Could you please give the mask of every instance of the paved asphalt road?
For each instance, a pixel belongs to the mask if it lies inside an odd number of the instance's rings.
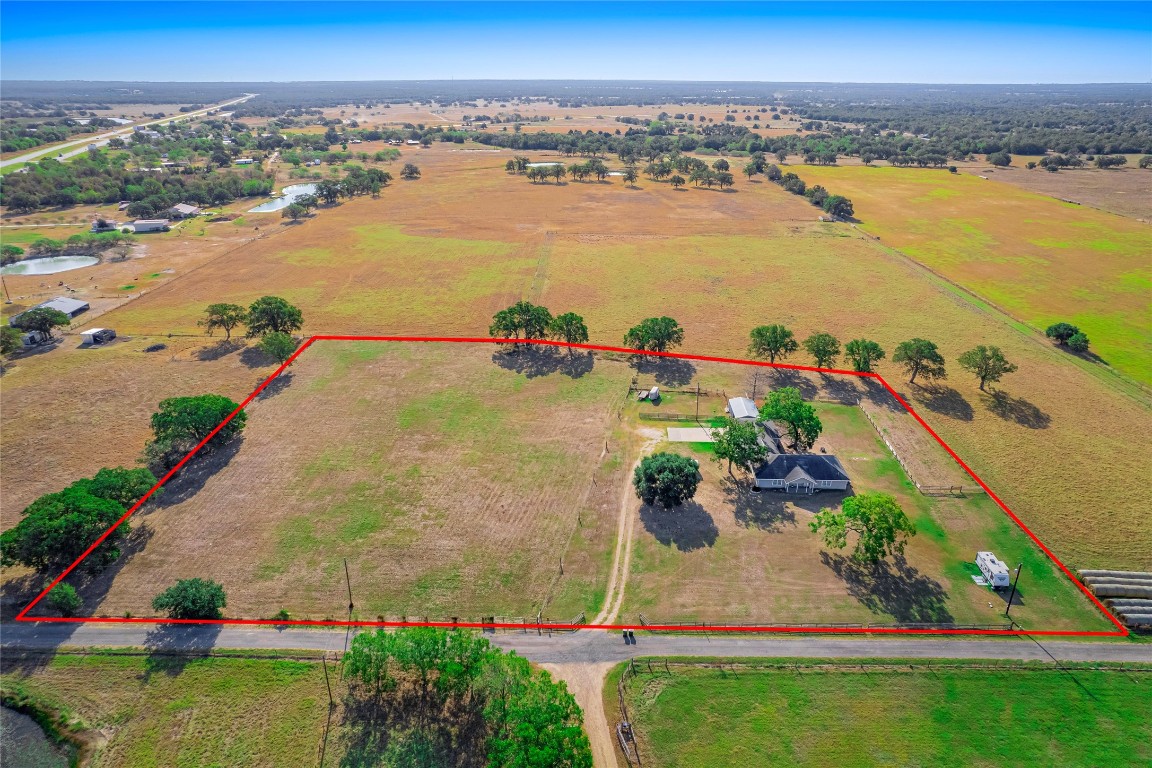
[[[639,656],[722,656],[745,657],[999,659],[1051,661],[1099,661],[1152,663],[1152,646],[1124,642],[1104,643],[992,639],[988,640],[937,638],[831,638],[812,636],[793,638],[720,637],[700,634],[638,635],[635,644],[625,645],[618,633],[586,630],[576,633],[550,637],[515,633],[490,635],[494,643],[541,664],[616,662]],[[0,645],[4,650],[51,649],[57,647],[143,647],[165,650],[251,649],[256,650],[343,650],[351,632],[326,630],[163,625],[105,625],[4,623],[0,628]]]
[[[8,159],[0,161],[0,167],[29,162],[47,157],[56,157],[62,153],[64,160],[87,151],[88,145],[105,146],[112,137],[130,134],[135,128],[150,126],[169,121],[201,116],[212,110],[219,109],[245,101],[258,94],[246,94],[245,96],[188,113],[181,113],[161,119],[113,130],[96,136],[60,144],[54,146],[37,148]]]

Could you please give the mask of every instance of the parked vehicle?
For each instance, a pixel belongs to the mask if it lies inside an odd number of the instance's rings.
[[[988,584],[995,589],[1010,587],[1010,574],[1007,565],[1001,561],[991,551],[979,551],[977,555],[975,561]]]

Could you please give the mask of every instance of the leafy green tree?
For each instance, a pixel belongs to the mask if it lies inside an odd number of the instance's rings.
[[[402,179],[411,180],[417,179],[421,177],[420,169],[415,165],[411,163],[406,163],[403,167],[400,174]]]
[[[1045,332],[1047,337],[1056,341],[1061,344],[1067,344],[1069,339],[1080,332],[1079,328],[1071,324],[1064,322],[1058,322],[1048,327]]]
[[[575,313],[570,312],[555,316],[548,325],[548,335],[554,339],[562,341],[568,344],[580,344],[587,343],[589,336],[587,328],[582,317]],[[570,346],[568,350],[570,356],[574,353]]]
[[[712,166],[715,171],[720,172],[726,172],[730,170],[730,165],[726,159],[721,158],[713,162]]]
[[[17,261],[23,256],[25,252],[23,248],[11,244],[5,243],[0,245],[0,263],[7,264]]]
[[[1069,337],[1066,343],[1069,349],[1076,352],[1081,353],[1087,352],[1089,348],[1089,340],[1086,334],[1082,332],[1078,332]]]
[[[841,350],[839,341],[831,334],[822,332],[814,334],[806,339],[803,343],[804,347],[813,358],[817,368],[832,368]]]
[[[101,468],[93,478],[78,481],[73,485],[81,487],[89,493],[96,497],[113,501],[126,509],[130,508],[150,491],[157,482],[156,476],[146,468],[129,469],[121,467],[115,468]],[[158,489],[153,498],[162,493],[162,489]]]
[[[872,364],[884,358],[886,353],[876,342],[865,339],[856,339],[847,343],[845,347],[846,356],[852,361],[854,371],[859,372],[872,372]]]
[[[783,359],[797,350],[799,346],[794,337],[793,332],[782,325],[774,324],[756,327],[750,333],[751,343],[748,351],[755,357],[768,357],[771,362],[776,362],[777,358]]]
[[[783,387],[768,394],[761,413],[764,417],[784,423],[794,449],[804,451],[809,449],[822,432],[822,424],[813,407],[803,401],[798,389],[793,387]]]
[[[582,726],[582,712],[562,681],[554,681],[546,671],[533,671],[526,659],[512,655],[500,655],[495,665],[500,671],[501,696],[495,696],[495,680],[490,685],[489,704],[484,710],[492,731],[488,743],[488,765],[512,768],[592,768],[593,762],[589,743]]]
[[[678,346],[683,342],[684,332],[676,320],[666,316],[655,318],[648,318],[632,328],[625,334],[624,344],[630,348],[645,351],[665,352],[671,347]]]
[[[212,394],[198,396],[171,398],[161,401],[158,412],[150,418],[156,444],[174,446],[178,452],[185,453],[212,433],[239,405],[226,397]],[[246,424],[246,413],[240,409],[231,420],[220,429],[206,447],[210,449],[223,444],[240,432]]]
[[[635,183],[638,178],[638,173],[635,166],[627,166],[624,171],[622,177],[623,180],[630,185],[635,186]]]
[[[48,605],[65,617],[74,616],[83,603],[74,587],[65,583],[59,583],[48,593],[47,598]]]
[[[249,308],[246,321],[248,327],[247,336],[252,337],[261,336],[276,332],[289,333],[302,329],[303,317],[301,311],[280,297],[270,296],[265,296],[252,303]]]
[[[207,334],[211,336],[218,327],[226,331],[226,341],[230,339],[231,331],[239,325],[244,323],[247,317],[247,310],[240,305],[225,303],[216,303],[208,306],[205,311],[206,317],[197,323],[206,329]]]
[[[914,383],[918,375],[928,380],[946,378],[945,363],[944,359],[933,342],[919,338],[915,338],[901,343],[897,346],[892,359],[896,363],[901,364],[910,375],[909,383]]]
[[[297,203],[292,203],[282,210],[282,218],[289,218],[294,222],[307,215],[307,210],[304,206]]]
[[[683,187],[686,182],[682,176],[676,174],[669,177],[669,182],[675,190],[679,188]]]
[[[157,595],[152,602],[153,609],[157,611],[166,611],[169,617],[175,619],[222,619],[222,610],[226,605],[226,595],[222,586],[214,581],[197,578],[179,580],[176,584]]]
[[[493,338],[522,339],[543,339],[548,335],[553,318],[549,310],[542,306],[535,305],[530,302],[522,300],[507,308],[497,312],[489,329],[489,333]]]
[[[0,564],[7,566],[18,564],[40,571],[60,570],[77,559],[124,514],[126,509],[114,501],[95,496],[82,486],[74,485],[62,491],[42,496],[25,509],[19,523],[0,534]],[[125,522],[118,526],[84,561],[83,567],[96,570],[114,561],[120,554],[119,545],[128,532],[130,526]]]
[[[759,173],[761,169],[759,163],[753,161],[743,165],[742,171],[749,180],[755,175]]]
[[[851,218],[854,214],[854,208],[850,199],[840,195],[829,195],[821,204],[824,211],[835,217],[844,218]]]
[[[330,205],[336,204],[343,193],[341,183],[330,179],[326,179],[316,183],[316,187],[315,196],[321,199],[326,203]]]
[[[285,363],[294,353],[299,345],[299,341],[287,333],[273,332],[263,337],[258,345],[261,350],[281,364]]]
[[[21,313],[12,325],[26,332],[38,331],[47,334],[50,339],[53,335],[53,328],[67,326],[71,323],[69,316],[61,311],[44,307],[37,307]]]
[[[986,159],[991,164],[998,167],[1006,167],[1011,165],[1011,156],[1006,152],[998,152],[987,155]]]
[[[729,417],[722,428],[712,429],[711,434],[713,440],[714,458],[718,463],[726,459],[728,472],[731,476],[733,463],[740,467],[748,467],[764,459],[768,452],[766,447],[759,442],[759,429],[755,423],[741,422]]]
[[[1006,359],[999,347],[980,345],[962,354],[958,359],[960,365],[974,374],[980,380],[979,388],[983,391],[987,382],[998,382],[1003,375],[1017,371],[1017,366]]]
[[[6,324],[0,327],[0,354],[5,355],[9,355],[22,348],[22,334],[20,330]]]
[[[858,536],[853,555],[854,560],[869,563],[877,563],[891,554],[902,554],[908,538],[916,534],[916,527],[900,507],[892,495],[881,493],[864,493],[844,499],[841,510],[822,509],[808,525],[813,532],[820,533],[826,546],[837,548],[846,547],[849,532]]]
[[[662,452],[643,458],[634,471],[633,486],[638,496],[645,504],[652,505],[658,502],[665,508],[676,506],[694,497],[700,478],[697,462],[675,453]]]

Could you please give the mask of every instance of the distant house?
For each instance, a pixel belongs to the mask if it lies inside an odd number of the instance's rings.
[[[169,219],[158,219],[154,220],[137,220],[132,223],[133,230],[137,233],[168,231],[170,227]]]
[[[53,299],[36,305],[30,309],[38,309],[43,308],[56,310],[64,313],[71,319],[89,309],[89,303],[82,301],[65,297],[57,297]],[[24,313],[18,313],[9,318],[9,325],[15,326],[19,319]]]
[[[788,493],[810,494],[823,490],[847,490],[849,483],[849,479],[840,462],[833,456],[817,454],[773,454],[754,469],[755,488],[781,490]]]
[[[410,146],[417,146],[421,143],[417,140],[413,139],[408,139],[405,143]]]
[[[254,163],[254,160],[251,158],[237,158],[234,162],[235,165],[250,165]]]
[[[201,214],[202,210],[198,207],[187,204],[180,203],[173,206],[169,210],[169,214],[172,218],[179,219],[194,217]]]
[[[749,398],[743,397],[737,397],[729,399],[727,408],[730,416],[737,421],[753,423],[759,419],[759,411],[754,401]]]

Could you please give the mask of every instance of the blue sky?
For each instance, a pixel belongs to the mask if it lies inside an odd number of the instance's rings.
[[[318,3],[301,0],[254,2],[41,2],[0,0],[0,75],[5,79],[41,79],[218,81],[527,78],[995,83],[1152,82],[1152,2],[821,2],[505,2]]]

